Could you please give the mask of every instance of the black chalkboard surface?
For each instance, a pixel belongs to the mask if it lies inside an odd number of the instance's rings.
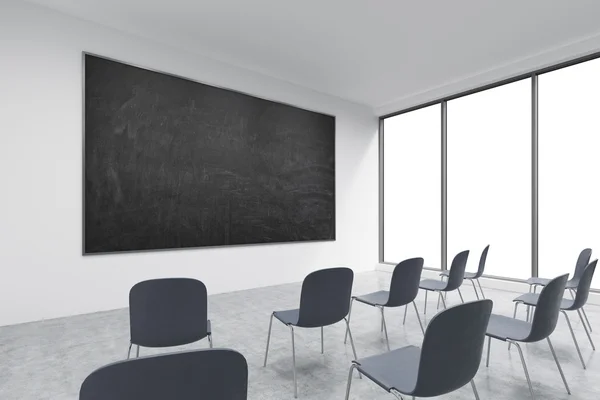
[[[335,117],[317,113],[91,55],[84,54],[84,254],[282,242],[335,240]]]

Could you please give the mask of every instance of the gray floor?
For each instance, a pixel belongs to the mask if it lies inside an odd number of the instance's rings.
[[[0,328],[0,400],[20,399],[77,399],[81,382],[94,368],[125,358],[128,344],[128,312],[125,309]],[[245,355],[249,364],[249,399],[293,399],[290,339],[289,329],[274,321],[268,367],[262,368],[270,311],[298,307],[300,287],[298,283],[210,296],[210,317],[213,322],[215,347],[232,347]],[[565,322],[562,317],[552,339],[573,394],[567,396],[547,345],[543,342],[523,346],[538,399],[597,399],[600,395],[600,366],[597,353],[593,352],[579,320],[573,315],[572,320],[588,369],[582,369]],[[343,345],[344,325],[339,324],[325,329],[325,355],[320,355],[320,330],[297,330],[296,344],[299,390],[299,399],[344,399],[347,375],[352,356],[350,345]],[[529,399],[529,393],[516,348],[509,352],[505,343],[492,342],[492,355],[489,369],[483,362],[476,379],[481,399]],[[379,329],[380,319],[376,309],[356,303],[353,311],[352,328],[359,357],[382,353],[387,349]],[[413,310],[409,310],[406,326],[402,325],[403,309],[387,310],[386,315],[392,348],[413,344],[420,345],[422,336]],[[386,273],[373,272],[356,275],[354,290],[356,295],[388,287],[390,275]],[[394,398],[366,379],[354,378],[351,399],[390,399]],[[495,313],[512,316],[512,293],[488,289],[486,294],[495,301]],[[600,308],[588,305],[588,315],[595,330],[592,337],[600,346]],[[467,387],[443,399],[474,399],[471,389]],[[436,299],[429,296],[428,313],[435,312]],[[474,292],[465,286],[463,293],[467,300],[474,299]],[[205,341],[185,348],[199,348],[209,346]],[[418,296],[418,306],[422,312],[424,297],[422,293]],[[458,303],[457,295],[449,295],[449,303]],[[142,349],[142,354],[157,354],[154,350]]]

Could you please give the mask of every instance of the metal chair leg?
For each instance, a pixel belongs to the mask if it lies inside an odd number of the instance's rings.
[[[472,278],[471,281],[471,282],[473,286],[476,296],[477,300],[481,299],[480,298],[476,287],[475,282]]]
[[[416,313],[417,318],[423,334],[425,334],[425,331],[421,320],[420,317],[417,307],[415,302],[414,301],[412,302]]]
[[[211,334],[207,335],[209,343],[210,348],[214,348],[213,347],[212,332]]]
[[[352,309],[353,303],[355,299],[353,298],[352,298],[350,303],[348,317],[348,322],[350,321]],[[344,344],[348,343],[347,342],[348,330],[347,328],[344,340]]]
[[[458,292],[462,303],[464,304],[464,300],[462,294],[459,287],[458,289],[457,287],[457,290]]]
[[[487,354],[486,363],[486,367],[489,367],[490,357],[491,341],[491,337],[488,336],[488,345]]]
[[[549,337],[548,336],[547,341],[548,343],[560,374],[566,389],[567,393],[570,395],[571,393],[565,377],[562,369],[551,342]]]
[[[323,327],[321,327],[321,354],[324,354],[324,338]]]
[[[352,363],[352,364],[349,371],[347,385],[346,395],[345,399],[348,400],[349,398],[351,386],[353,372],[356,368],[356,364]]]
[[[590,323],[584,308],[582,307],[581,309],[586,322],[587,322],[587,326],[589,327],[589,331],[592,332],[592,327]],[[571,288],[570,290],[569,288],[569,292],[573,300],[575,300],[576,290]],[[582,323],[585,324],[583,320],[582,318]]]
[[[294,397],[297,398],[297,380],[296,373],[295,352],[295,348],[294,331],[293,327],[290,325],[288,325],[291,331],[292,345],[292,358],[293,370],[294,390]]]
[[[578,308],[577,312],[582,322],[582,324],[587,335],[591,345],[594,351],[596,350],[590,334],[590,333],[587,328],[585,322],[584,324],[583,319],[580,311]]]
[[[400,400],[404,400],[404,399],[401,394],[401,393],[394,389],[391,389],[390,393],[396,397],[396,398]],[[414,395],[413,397],[412,395],[413,400],[415,399]]]
[[[428,290],[425,290],[425,295],[424,310],[424,314],[426,317],[427,304]]]
[[[348,320],[345,317],[344,320],[345,321],[347,326],[348,334],[350,340],[353,353],[355,361],[356,360],[358,360],[357,354],[355,348],[355,347]],[[362,379],[362,373],[361,375],[359,371],[359,378]]]
[[[515,306],[514,310],[513,319],[517,319],[516,318],[517,311],[518,305],[521,303],[519,302],[515,302]],[[509,342],[508,345],[508,350],[511,350],[511,342]]]
[[[517,342],[511,341],[509,342],[511,342],[515,345],[518,350],[522,364],[525,374],[529,388],[532,399],[536,399],[534,394],[533,389],[529,375],[524,357],[520,346]]]
[[[587,369],[579,347],[577,340],[571,325],[569,318],[567,314],[564,310],[561,310],[561,312],[565,317],[566,320],[573,339],[576,349],[583,367],[583,369]]]
[[[531,308],[529,305],[527,305],[526,310],[526,321],[529,322],[529,319]],[[529,288],[529,293],[532,293],[532,289],[536,286],[534,285],[530,285]]]
[[[482,288],[479,278],[477,278],[477,282],[481,292],[483,299],[486,299],[485,295]]]
[[[586,313],[584,307],[582,307],[581,310],[586,321],[590,332],[593,332],[593,330]]]
[[[138,346],[137,344],[136,354],[136,358],[139,358],[140,348],[139,344]]]
[[[403,321],[403,325],[405,325],[407,313],[408,305],[409,304],[405,305],[405,309]]]
[[[388,336],[386,322],[385,323],[384,307],[382,306],[380,307],[381,313],[382,322],[385,334],[386,343],[388,351],[390,351],[389,339]]]
[[[438,292],[437,308],[435,309],[439,311],[440,305],[440,300],[442,296],[442,292]]]
[[[445,296],[441,296],[442,302],[445,310],[447,308],[446,301],[444,297]]]
[[[438,299],[436,309],[439,310],[440,304],[440,300],[438,296]],[[444,278],[444,276],[439,277],[441,278],[441,282],[443,282]],[[441,296],[441,293],[440,294]]]
[[[473,379],[472,381],[471,379],[471,384],[476,400],[480,400],[480,398]]]
[[[270,319],[268,334],[266,349],[263,368],[264,367],[266,367],[270,341],[271,332],[274,313],[272,313]]]
[[[130,355],[133,343],[130,342],[129,349],[128,347],[127,359],[130,359]]]

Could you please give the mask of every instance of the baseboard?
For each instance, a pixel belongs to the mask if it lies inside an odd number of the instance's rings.
[[[529,286],[525,283],[494,278],[487,278],[483,277],[480,279],[481,285],[485,288],[507,291],[521,294],[529,292]],[[423,278],[428,279],[439,279],[439,271],[430,269],[424,269],[422,275]],[[392,273],[395,266],[391,264],[380,263],[376,265],[375,270],[378,271]],[[598,306],[600,306],[600,293],[590,293],[590,296],[588,300],[588,304]]]

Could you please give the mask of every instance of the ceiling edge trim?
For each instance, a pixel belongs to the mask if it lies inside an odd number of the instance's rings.
[[[403,96],[375,107],[375,113],[380,116],[389,114],[432,101],[436,99],[447,97],[483,86],[515,77],[533,71],[592,54],[600,50],[600,32],[547,49],[526,57],[520,58],[510,62],[447,82],[427,89]]]

